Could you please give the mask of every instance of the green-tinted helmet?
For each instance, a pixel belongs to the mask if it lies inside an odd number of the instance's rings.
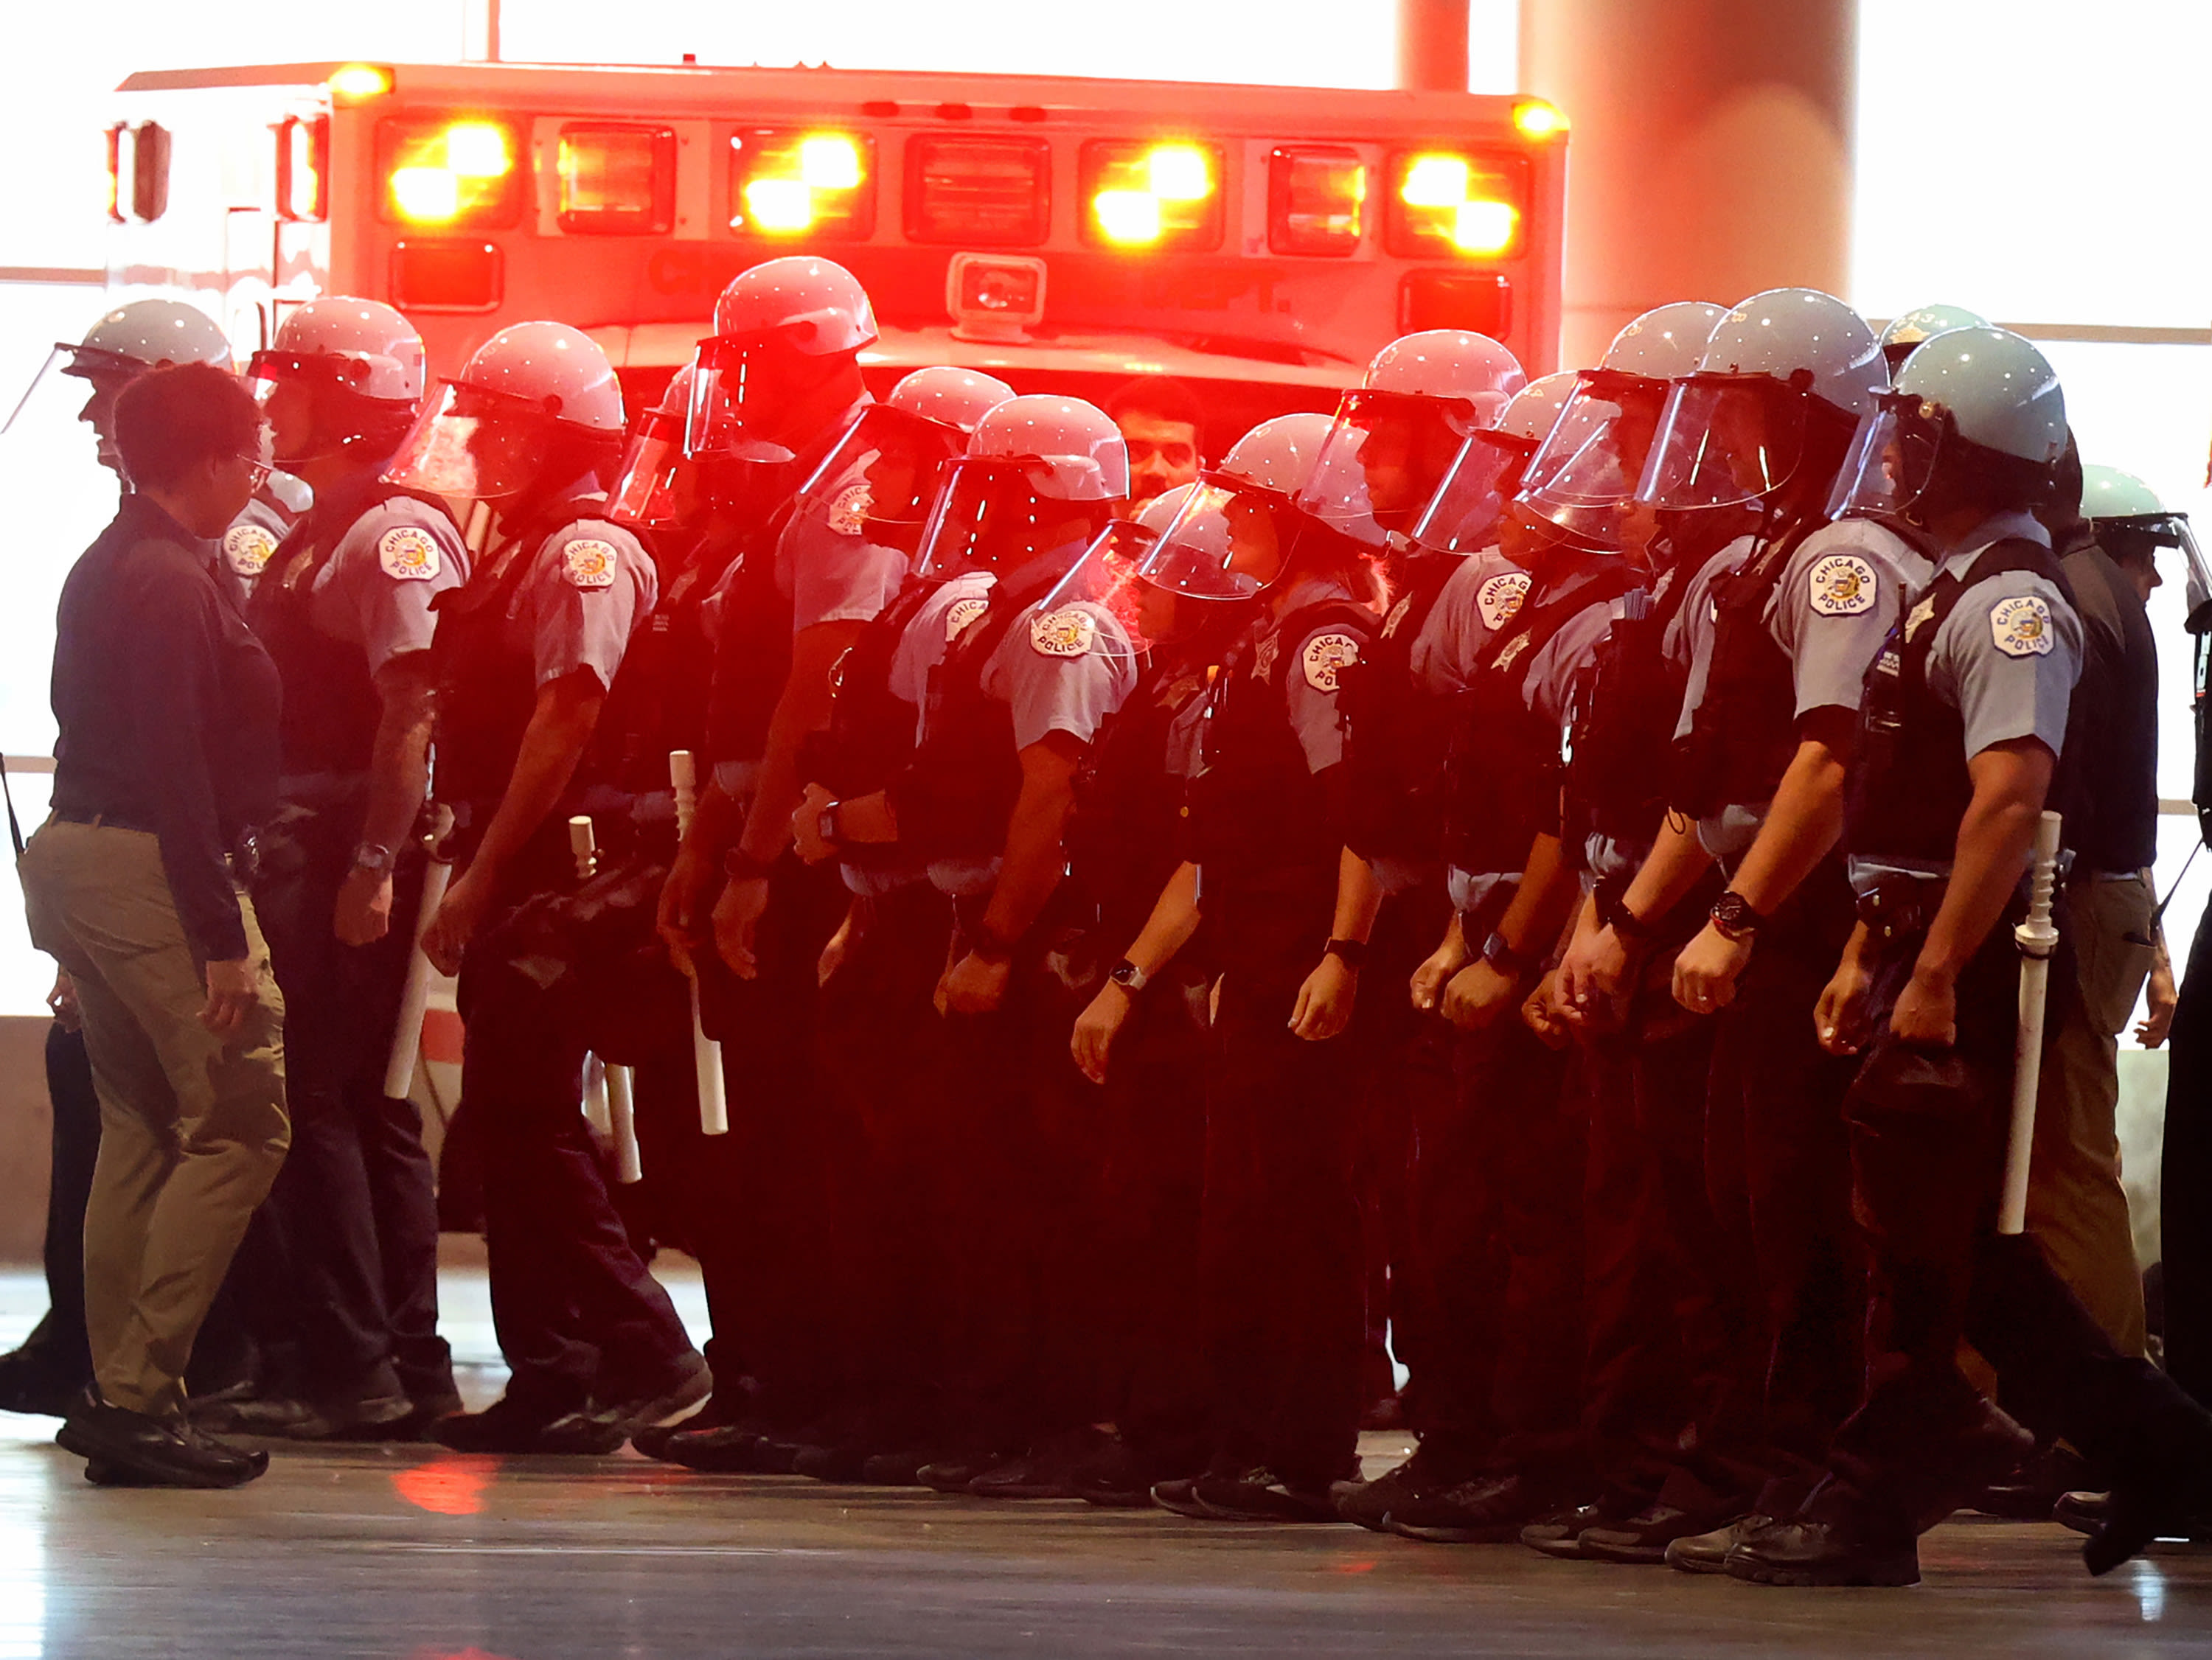
[[[1892,319],[1880,336],[1880,345],[1893,372],[1916,347],[1932,336],[1956,329],[1986,326],[1989,320],[1966,308],[1937,302],[1917,307]]]
[[[2083,470],[2083,486],[2080,506],[2080,517],[2090,520],[2167,517],[2166,509],[2148,485],[2137,476],[2106,465],[2087,463]]]

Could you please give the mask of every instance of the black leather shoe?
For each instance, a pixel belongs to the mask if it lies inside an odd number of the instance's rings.
[[[679,1427],[665,1445],[668,1461],[705,1474],[768,1474],[761,1452],[766,1443],[766,1425],[755,1418],[732,1423],[695,1428]]]
[[[550,1424],[577,1415],[505,1396],[481,1413],[456,1413],[428,1426],[428,1437],[437,1444],[461,1452],[524,1455],[545,1451],[544,1435]]]
[[[1010,1455],[1002,1451],[976,1451],[971,1448],[951,1452],[921,1467],[915,1474],[921,1485],[946,1495],[969,1496],[969,1484],[976,1478],[1009,1462]]]
[[[1289,1478],[1262,1466],[1228,1477],[1212,1475],[1199,1477],[1193,1489],[1202,1515],[1229,1521],[1285,1524],[1338,1524],[1341,1522],[1327,1481]]]
[[[1730,1577],[1754,1584],[1790,1587],[1867,1586],[1902,1587],[1920,1582],[1916,1541],[1910,1538],[1871,1539],[1859,1536],[1840,1524],[1793,1518],[1747,1530],[1725,1557],[1725,1571]]]
[[[1048,1439],[1020,1457],[979,1474],[969,1484],[968,1491],[976,1497],[1000,1499],[1072,1499],[1079,1497],[1075,1484],[1077,1471],[1107,1443],[1103,1433],[1088,1427]]]
[[[1470,1481],[1474,1474],[1462,1459],[1453,1458],[1425,1440],[1406,1461],[1372,1481],[1339,1482],[1332,1488],[1332,1498],[1340,1518],[1376,1532],[1387,1532],[1394,1514],[1409,1511],[1423,1500]]]
[[[1678,1571],[1694,1574],[1719,1575],[1727,1572],[1726,1563],[1729,1551],[1753,1533],[1771,1524],[1774,1518],[1755,1513],[1703,1534],[1678,1537],[1668,1543],[1664,1555],[1666,1565]]]
[[[1155,1506],[1189,1518],[1212,1520],[1221,1519],[1196,1496],[1199,1477],[1184,1477],[1158,1483],[1151,1490],[1152,1502]]]
[[[1624,1522],[1602,1524],[1579,1535],[1579,1553],[1583,1559],[1625,1564],[1656,1566],[1667,1563],[1668,1548],[1678,1540],[1705,1535],[1737,1519],[1734,1513],[1702,1514],[1656,1502]]]
[[[682,1417],[705,1401],[712,1392],[712,1375],[702,1357],[694,1351],[678,1356],[659,1376],[634,1384],[618,1385],[604,1399],[595,1399],[588,1408],[565,1416],[547,1427],[541,1451],[598,1456],[615,1451],[640,1431]]]
[[[801,1446],[792,1464],[792,1473],[817,1481],[834,1484],[853,1484],[860,1481],[861,1475],[873,1454],[873,1449],[857,1442],[846,1442],[839,1445]]]
[[[1401,1536],[1432,1543],[1504,1543],[1522,1537],[1528,1525],[1557,1512],[1562,1501],[1556,1490],[1516,1473],[1489,1475],[1410,1495],[1403,1504],[1394,1505],[1389,1518],[1389,1530]]]
[[[101,1466],[103,1474],[128,1478],[129,1484],[206,1489],[235,1487],[260,1476],[269,1466],[266,1452],[233,1448],[191,1430],[182,1420],[167,1421],[100,1403],[82,1400],[57,1434],[56,1442],[65,1449]]]
[[[228,1433],[302,1441],[379,1441],[392,1439],[396,1429],[413,1415],[414,1405],[404,1393],[380,1393],[345,1397],[324,1403],[283,1397],[254,1399],[234,1404],[224,1415],[221,1425]]]
[[[1581,1538],[1588,1531],[1622,1519],[1613,1508],[1601,1502],[1564,1506],[1522,1527],[1516,1536],[1524,1546],[1555,1560],[1582,1560]]]
[[[1145,1448],[1118,1434],[1076,1469],[1070,1481],[1075,1495],[1088,1504],[1103,1508],[1145,1508],[1153,1505],[1152,1488],[1160,1483],[1198,1475],[1207,1464],[1203,1449],[1187,1444],[1160,1448]]]
[[[914,1446],[875,1453],[864,1461],[857,1479],[861,1485],[901,1487],[923,1487],[919,1473],[922,1469],[951,1455],[945,1448]]]
[[[68,1417],[88,1380],[42,1350],[27,1346],[0,1355],[0,1411],[54,1417]]]

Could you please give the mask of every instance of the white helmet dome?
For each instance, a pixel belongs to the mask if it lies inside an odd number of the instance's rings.
[[[1442,400],[1455,400],[1471,403],[1482,424],[1491,424],[1509,399],[1527,383],[1521,363],[1507,348],[1486,336],[1471,330],[1441,329],[1415,332],[1390,342],[1372,359],[1363,382],[1365,390]]]
[[[2167,517],[2167,509],[2149,486],[2136,475],[2104,464],[2086,464],[2083,469],[2083,485],[2079,510],[2081,518],[2090,520]]]
[[[1603,356],[1601,368],[1656,380],[1672,380],[1692,373],[1714,329],[1727,312],[1721,306],[1705,301],[1678,301],[1659,306],[1636,318],[1619,332]]]
[[[1892,319],[1881,333],[1880,344],[1886,354],[1896,350],[1901,354],[1934,336],[1960,328],[1986,326],[1989,320],[1967,308],[1942,303],[1932,303],[1912,309]]]
[[[1299,412],[1271,418],[1256,425],[1233,445],[1213,472],[1226,482],[1252,485],[1287,496],[1294,496],[1304,482],[1326,445],[1335,423],[1331,416],[1316,413]]]
[[[714,332],[725,339],[744,340],[777,335],[802,354],[817,356],[857,351],[878,339],[877,324],[868,294],[851,272],[832,260],[810,256],[790,256],[768,260],[744,271],[729,283],[716,302]]]
[[[1948,330],[1917,346],[1897,373],[1896,390],[1948,412],[1958,437],[1993,452],[2045,466],[2056,463],[2067,447],[2068,426],[2063,391],[2057,373],[2036,347],[2021,336],[1991,325]]]
[[[202,363],[230,369],[234,361],[229,341],[221,328],[202,311],[188,304],[168,299],[148,299],[129,302],[101,316],[86,333],[67,372],[82,375],[107,370],[130,373],[168,365]]]
[[[1567,371],[1540,377],[1519,391],[1506,405],[1496,422],[1497,432],[1537,445],[1549,433],[1579,379],[1574,372]]]
[[[1042,498],[1079,502],[1109,502],[1126,499],[1129,487],[1126,445],[1117,426],[1103,410],[1084,400],[1054,394],[1012,397],[990,409],[976,423],[965,453],[970,457],[1036,463],[1027,469],[1035,494]]]
[[[1700,374],[1763,375],[1820,398],[1833,408],[1856,418],[1872,412],[1875,395],[1887,381],[1886,366],[1874,330],[1850,307],[1829,294],[1811,288],[1780,288],[1753,294],[1717,322],[1696,367]]]
[[[504,395],[525,402],[563,421],[598,433],[621,433],[626,426],[619,383],[603,349],[581,330],[562,323],[538,321],[513,324],[494,336],[472,354],[457,383],[473,391]]]
[[[425,384],[425,352],[420,333],[398,310],[380,301],[336,295],[313,300],[290,312],[278,326],[270,351],[255,354],[255,373],[283,372],[284,360],[328,360],[345,389],[364,397],[386,402],[411,403],[422,398]]]
[[[1134,524],[1157,536],[1164,535],[1188,499],[1200,487],[1194,482],[1173,487],[1146,502],[1134,515]]]
[[[972,434],[986,414],[1016,396],[1012,387],[992,376],[974,370],[950,366],[931,366],[912,371],[894,386],[885,400],[891,407],[955,428],[964,434]]]

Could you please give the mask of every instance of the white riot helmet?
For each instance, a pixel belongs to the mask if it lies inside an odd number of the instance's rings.
[[[2133,557],[2153,562],[2158,548],[2178,548],[2186,562],[2187,627],[2192,633],[2212,631],[2212,575],[2193,539],[2187,514],[2168,511],[2154,491],[2140,477],[2108,465],[2084,465],[2079,512],[2092,526],[2100,546],[2116,560]]]
[[[503,329],[477,350],[458,377],[441,385],[384,476],[386,482],[454,499],[491,501],[517,494],[538,481],[550,446],[566,438],[618,440],[625,427],[621,387],[605,352],[585,333],[563,323],[526,322]]]
[[[50,370],[94,382],[94,393],[78,417],[100,426],[106,421],[106,405],[123,384],[153,367],[199,362],[229,370],[234,363],[229,342],[221,328],[196,306],[170,299],[148,299],[131,301],[100,316],[78,343],[56,342],[11,410],[0,433],[11,429]],[[102,435],[103,462],[108,460],[108,440]]]
[[[379,456],[404,433],[424,391],[425,351],[420,334],[398,311],[380,302],[349,297],[331,297],[312,301],[292,311],[279,326],[271,346],[254,354],[247,372],[252,388],[270,414],[280,463],[302,461],[317,453],[342,453],[356,447]],[[270,407],[270,401],[283,382],[310,388],[315,400],[309,405]]]
[[[803,508],[819,512],[837,530],[911,549],[947,463],[963,453],[974,432],[988,412],[1015,397],[1012,387],[988,374],[946,365],[915,369],[896,384],[884,401],[864,405],[796,493]]]
[[[1491,425],[1526,379],[1519,362],[1505,347],[1485,336],[1463,330],[1431,330],[1407,335],[1386,345],[1371,361],[1362,386],[1343,396],[1329,439],[1297,498],[1299,509],[1372,550],[1382,550],[1403,532],[1425,506],[1469,433]]]
[[[775,403],[787,397],[789,360],[849,358],[878,338],[876,320],[867,293],[847,269],[833,261],[812,256],[790,256],[764,261],[733,278],[716,301],[714,336],[698,344],[686,441],[690,454],[721,453],[744,461],[781,462],[793,458],[789,447],[759,434],[764,418],[773,421]]]
[[[1888,374],[1872,328],[1844,302],[1815,289],[1784,288],[1751,296],[1718,321],[1694,371],[1673,387],[1637,494],[1639,500],[1661,509],[1691,511],[1771,502],[1803,470],[1818,470],[1816,509],[1825,506],[1837,468]]]
[[[1575,373],[1564,371],[1532,381],[1505,406],[1494,428],[1472,433],[1408,534],[1411,543],[1420,551],[1463,555],[1480,551],[1495,542],[1497,524],[1519,489],[1525,468],[1553,427],[1580,379]]]
[[[1092,514],[1104,515],[1127,497],[1129,486],[1127,450],[1116,424],[1097,407],[1082,399],[1053,395],[1030,395],[1011,397],[988,410],[977,423],[963,454],[950,463],[923,531],[915,568],[921,575],[942,577],[979,569],[1006,574],[1051,549],[1035,546],[1036,532]]]
[[[1142,579],[1158,587],[1201,600],[1249,599],[1287,571],[1305,516],[1296,502],[1335,429],[1333,418],[1316,413],[1292,413],[1261,422],[1234,444],[1217,467],[1203,470],[1173,521],[1140,566]]]
[[[685,516],[681,488],[684,473],[690,464],[683,451],[684,425],[690,404],[690,366],[678,367],[655,408],[641,414],[632,430],[615,486],[611,491],[610,517],[618,522],[647,529],[666,529],[680,524]]]
[[[1831,517],[1845,513],[1920,526],[1958,501],[1989,495],[2028,510],[2049,500],[2069,439],[2063,391],[2053,367],[2030,342],[2005,330],[1985,326],[1945,331],[1917,347],[1897,374],[1894,389],[1876,397],[1877,409],[1863,423],[1831,502]]]
[[[1185,504],[1200,485],[1176,486],[1142,505],[1133,518],[1110,519],[1098,532],[1085,552],[1038,608],[1040,621],[1051,627],[1050,648],[1065,651],[1077,640],[1091,651],[1112,657],[1133,657],[1152,649],[1173,626],[1172,609],[1143,575],[1144,566],[1182,515]],[[1225,555],[1229,533],[1225,521],[1217,513],[1202,525],[1194,520],[1190,533],[1212,536]],[[1089,611],[1101,626],[1090,627],[1067,614],[1072,610]]]
[[[1893,373],[1918,345],[1935,336],[1958,328],[1986,326],[1988,319],[1964,307],[1938,302],[1917,307],[1893,318],[1883,330],[1880,337],[1881,349]]]
[[[1619,551],[1627,539],[1632,505],[1672,381],[1693,372],[1724,309],[1710,302],[1682,301],[1658,307],[1632,320],[1616,336],[1598,368],[1582,371],[1556,421],[1525,470],[1520,501],[1532,514],[1553,522],[1571,544],[1595,551]]]

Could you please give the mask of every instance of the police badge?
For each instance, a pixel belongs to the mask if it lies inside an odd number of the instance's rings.
[[[615,547],[602,540],[585,538],[568,542],[562,551],[563,571],[569,583],[580,590],[601,590],[613,585],[618,558]]]
[[[377,543],[380,563],[386,574],[398,580],[428,580],[437,576],[442,566],[436,542],[428,532],[416,526],[398,526],[385,532]]]

